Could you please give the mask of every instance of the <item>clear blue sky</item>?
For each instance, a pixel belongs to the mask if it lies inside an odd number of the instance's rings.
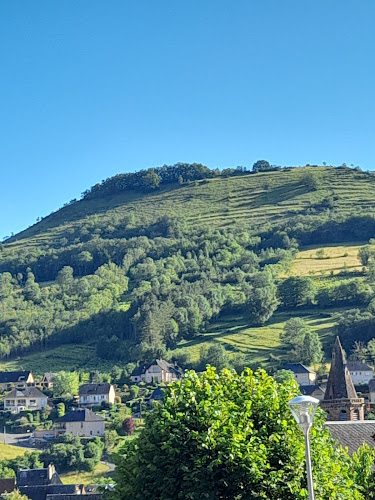
[[[57,208],[97,182],[116,173],[178,162],[201,162],[211,167],[250,166],[259,158],[281,165],[313,163],[354,164],[372,170],[375,163],[375,57],[375,0],[306,1],[300,0],[98,0],[3,0],[0,5],[1,96],[0,127],[1,190],[0,195],[0,236],[21,230]]]

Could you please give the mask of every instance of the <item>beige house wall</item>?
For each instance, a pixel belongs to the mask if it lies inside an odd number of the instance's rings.
[[[116,395],[115,392],[114,387],[111,385],[110,389],[108,394],[104,394],[92,395],[94,394],[86,395],[81,395],[79,399],[79,403],[80,405],[89,406],[98,406],[104,401],[106,401],[110,403],[110,404],[114,404]]]
[[[104,434],[105,426],[105,421],[95,421],[93,422],[65,422],[65,432],[70,433],[74,436],[82,436],[89,437],[100,436]]]
[[[24,407],[28,409],[33,411],[40,410],[47,405],[47,397],[43,398],[39,398],[35,397],[33,398],[25,397],[20,398],[4,398],[4,409],[11,411],[19,411],[19,409]]]

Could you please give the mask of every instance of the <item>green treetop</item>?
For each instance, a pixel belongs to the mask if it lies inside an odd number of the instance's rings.
[[[187,500],[249,500],[253,499],[282,500],[307,499],[307,493],[303,437],[288,408],[287,402],[299,393],[295,381],[286,379],[280,384],[261,369],[255,373],[248,369],[240,375],[225,368],[219,375],[211,366],[205,372],[198,374],[192,371],[188,372],[183,380],[170,386],[166,393],[163,405],[158,405],[146,418],[145,425],[138,439],[125,444],[117,457],[116,478],[116,488],[112,496],[113,500],[135,500],[139,499],[170,500],[182,499]],[[365,498],[361,493],[369,490],[373,454],[368,448],[364,448],[352,458],[340,447],[335,447],[328,431],[323,426],[323,412],[318,409],[311,435],[311,442],[314,479],[317,499],[359,500]]]

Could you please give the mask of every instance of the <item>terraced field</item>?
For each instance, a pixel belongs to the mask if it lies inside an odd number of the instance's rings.
[[[362,265],[358,257],[358,251],[364,245],[354,244],[337,245],[315,246],[308,247],[297,253],[296,257],[292,264],[289,274],[293,276],[323,276],[331,273],[336,274],[343,270],[354,272],[362,272]]]
[[[302,317],[312,328],[318,332],[324,346],[330,351],[330,347],[334,339],[334,327],[338,315],[343,309],[308,310],[284,313],[276,313],[266,326],[254,328],[247,327],[246,321],[236,316],[228,316],[213,324],[209,332],[191,341],[182,343],[177,347],[190,355],[191,359],[195,361],[199,359],[199,353],[201,348],[216,342],[222,343],[227,350],[234,355],[238,352],[244,352],[247,361],[251,366],[260,365],[266,367],[273,363],[270,357],[285,354],[286,346],[281,344],[280,336],[286,321],[292,317]]]
[[[82,223],[104,227],[115,220],[120,221],[132,215],[135,226],[144,227],[163,216],[171,215],[182,218],[190,225],[208,225],[212,227],[223,227],[235,224],[250,226],[254,229],[280,221],[301,213],[305,214],[309,208],[318,205],[329,196],[335,197],[335,209],[342,213],[353,213],[353,206],[357,211],[375,212],[375,177],[348,169],[338,169],[326,167],[305,167],[275,172],[270,172],[226,178],[217,178],[197,181],[178,187],[168,187],[147,195],[128,193],[107,198],[92,200],[83,200],[72,204],[45,218],[40,222],[10,239],[3,251],[11,252],[21,247],[26,251],[34,247],[55,242],[64,236],[66,232],[82,226]],[[321,177],[319,189],[314,192],[305,185],[303,177],[309,171],[317,172]]]

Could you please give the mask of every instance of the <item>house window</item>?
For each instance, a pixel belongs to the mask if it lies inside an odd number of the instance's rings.
[[[93,431],[90,431],[90,435],[93,435]]]
[[[81,422],[81,430],[83,427],[83,422]]]
[[[36,406],[36,404],[37,404],[35,399],[31,400],[30,401],[30,406]]]
[[[24,399],[20,399],[17,404],[19,405],[17,406],[26,406],[26,400]]]
[[[15,404],[15,400],[7,400],[5,401],[6,405],[7,406],[14,406]]]

